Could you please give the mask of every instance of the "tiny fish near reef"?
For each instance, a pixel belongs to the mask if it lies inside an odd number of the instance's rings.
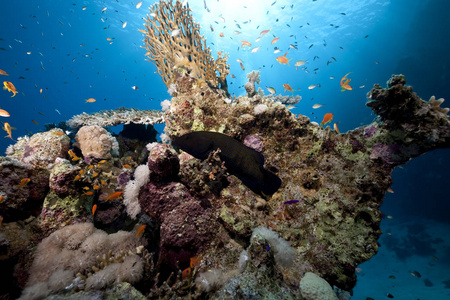
[[[200,131],[189,133],[177,138],[173,141],[173,145],[190,154],[199,159],[205,159],[209,156],[210,152],[220,148],[221,151],[219,155],[221,160],[225,162],[225,166],[229,172],[237,177],[248,187],[256,193],[262,193],[266,195],[272,195],[278,190],[281,184],[281,180],[278,176],[264,168],[264,156],[255,150],[246,146],[242,143],[235,139],[226,135],[215,132]]]

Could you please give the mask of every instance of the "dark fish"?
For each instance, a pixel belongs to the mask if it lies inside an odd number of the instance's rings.
[[[266,195],[271,195],[277,191],[282,183],[280,178],[277,175],[263,168],[264,162],[264,158],[262,154],[246,146],[237,140],[222,133],[203,131],[189,133],[177,138],[173,141],[173,145],[190,154],[199,159],[205,159],[209,156],[210,152],[220,148],[221,152],[218,154],[229,172],[237,177],[248,187],[256,193],[262,193]]]
[[[298,200],[291,200],[287,201],[286,200],[283,204],[287,205],[285,204],[292,204],[297,203],[300,201]]]

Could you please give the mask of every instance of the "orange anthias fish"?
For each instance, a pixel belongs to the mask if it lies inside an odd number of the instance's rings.
[[[278,41],[279,39],[279,37],[275,37],[271,42],[272,45]]]
[[[25,186],[30,182],[30,178],[24,178],[22,179],[21,179],[19,184],[14,187],[18,188],[21,188]]]
[[[287,52],[282,56],[280,56],[276,58],[276,62],[277,61],[281,64],[289,64],[289,62],[291,59],[288,60],[286,56],[289,53]]]
[[[246,46],[251,47],[251,43],[247,41],[241,40],[242,44],[241,46],[242,48]]]
[[[11,129],[12,129],[9,123],[5,122],[3,128],[1,128],[7,132],[7,136],[4,137],[8,137],[12,139],[13,140],[12,136],[11,135]]]
[[[96,101],[96,99],[92,98],[88,98],[90,99],[86,99],[85,102],[86,103],[92,103]]]
[[[4,85],[3,89],[13,93],[13,96],[10,97],[13,97],[18,93],[15,87],[12,83],[8,81],[4,81],[3,84]]]
[[[73,151],[74,150],[69,150],[68,153],[71,158],[72,161],[77,161],[81,159],[81,158],[76,155]]]
[[[190,280],[191,275],[193,270],[201,259],[201,258],[200,254],[199,256],[193,257],[190,260],[190,266],[184,270],[182,272],[182,280],[189,278]]]
[[[320,127],[324,127],[322,126],[332,121],[333,117],[333,114],[331,113],[326,113],[324,116],[324,117],[321,123],[320,122]]]
[[[97,207],[97,204],[95,204],[94,206],[93,204],[92,211],[92,215],[94,215],[96,211]]]
[[[190,278],[190,277],[192,273],[192,269],[190,267],[186,268],[186,269],[182,271],[182,280],[186,280],[184,279]]]
[[[260,35],[264,35],[268,33],[270,30],[264,30],[260,32]]]
[[[292,92],[293,94],[294,90],[295,89],[291,89],[293,88],[288,84],[283,84],[284,90],[285,88],[284,92],[286,92],[286,90]],[[299,88],[298,90],[300,90]]]
[[[0,69],[0,75],[9,76],[9,74],[3,70]]]
[[[3,117],[10,117],[10,114],[6,111],[2,109],[0,109],[0,116]]]
[[[352,80],[347,78],[347,76],[352,72],[350,72],[341,78],[340,84],[341,88],[341,92],[348,90],[349,91],[353,89],[349,84],[349,82]]]
[[[333,126],[334,130],[339,134],[340,134],[340,131],[336,123],[334,123]]]
[[[136,234],[136,237],[140,237],[138,236],[141,235],[144,231],[146,227],[146,225],[143,225],[139,227]]]
[[[115,192],[109,195],[106,199],[106,201],[111,200],[117,199],[118,198],[122,196],[123,195],[123,191],[117,191],[119,192]]]

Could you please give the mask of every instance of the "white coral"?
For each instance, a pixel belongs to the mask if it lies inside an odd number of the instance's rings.
[[[129,181],[124,190],[124,203],[126,207],[127,212],[131,218],[135,219],[137,215],[142,211],[139,204],[138,199],[140,188],[149,182],[150,171],[147,165],[141,165],[136,168],[134,175],[135,180]]]

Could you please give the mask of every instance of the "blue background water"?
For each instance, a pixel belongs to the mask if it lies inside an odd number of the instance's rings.
[[[244,94],[243,85],[250,70],[260,70],[261,88],[268,94],[266,87],[274,87],[278,93],[287,95],[282,86],[288,82],[303,98],[292,111],[309,116],[314,121],[320,122],[325,113],[332,112],[341,132],[372,122],[374,115],[365,105],[367,93],[375,82],[384,85],[392,74],[404,73],[407,81],[422,98],[428,100],[433,94],[450,100],[450,37],[448,30],[450,23],[450,2],[446,0],[325,0],[309,1],[257,0],[252,1],[222,0],[207,0],[208,13],[202,0],[190,0],[189,4],[214,55],[222,49],[230,55],[229,60],[235,79],[228,77],[229,91],[236,96]],[[143,29],[143,19],[153,1],[144,1],[140,9],[135,8],[137,1],[114,0],[102,1],[34,1],[16,0],[3,2],[0,14],[0,68],[11,75],[0,79],[12,81],[19,92],[13,99],[7,91],[0,91],[0,107],[11,114],[11,118],[1,118],[17,128],[12,134],[14,138],[43,130],[45,123],[55,123],[68,120],[73,114],[88,113],[125,106],[143,109],[160,109],[160,101],[171,98],[154,65],[145,60],[141,33],[136,29]],[[446,188],[449,184],[450,149],[434,151],[415,159],[393,174],[395,194],[388,194],[381,210],[399,221],[426,222],[430,220],[449,223],[450,200]],[[348,71],[353,91],[340,92],[339,81]],[[274,59],[288,52],[289,65],[281,65]],[[309,73],[293,67],[297,60],[309,60],[304,66]],[[7,138],[0,140],[0,149],[2,153],[12,141]],[[255,42],[261,31],[271,29],[259,42]],[[249,41],[253,46],[242,49],[240,40]],[[237,58],[244,61],[245,71],[241,70]],[[321,88],[307,89],[310,84],[320,84]],[[281,38],[275,45],[270,43],[274,36]],[[312,104],[324,104],[322,108],[314,110]],[[445,270],[450,265],[443,262],[438,264]],[[96,103],[84,103],[89,98],[97,99]],[[281,53],[273,54],[274,46],[280,48]],[[257,53],[250,53],[254,47],[262,47]],[[368,296],[356,288],[355,292],[361,296]],[[289,48],[289,44],[295,45],[298,49]],[[449,279],[444,276],[436,281]]]

